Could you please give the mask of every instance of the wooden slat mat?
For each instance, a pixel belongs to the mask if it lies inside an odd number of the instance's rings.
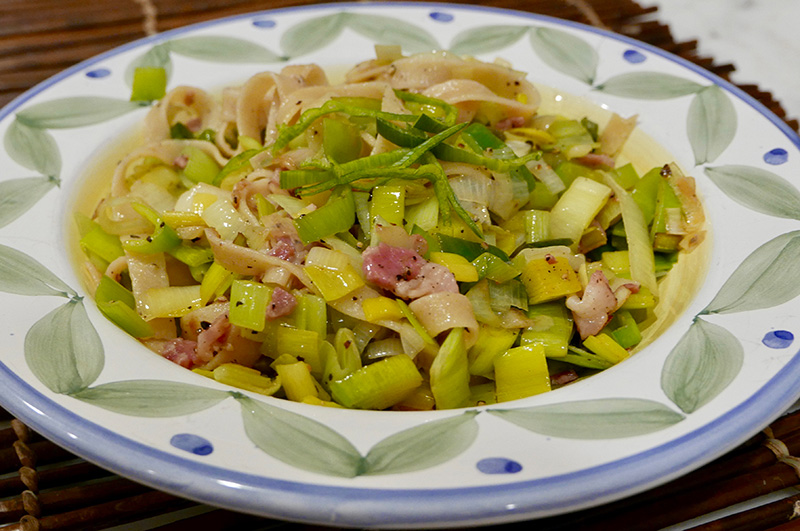
[[[219,509],[206,508],[174,496],[149,489],[83,461],[41,437],[0,408],[0,530],[94,530],[134,522],[162,531],[274,529],[309,530],[317,527],[268,520]],[[152,33],[225,16],[292,5],[318,3],[307,0],[156,0],[0,0],[0,107],[48,77],[84,59]],[[549,530],[646,530],[664,527],[800,484],[795,464],[787,456],[800,455],[800,413],[781,418],[738,449],[698,471],[652,491],[588,511],[538,521],[535,528]],[[656,8],[643,8],[631,0],[465,0],[470,3],[530,11],[602,27],[655,45],[689,60],[727,79],[735,67],[698,55],[696,42],[675,42],[668,27],[657,20]],[[799,522],[790,521],[800,510],[800,497],[788,493],[782,500],[697,528],[705,530],[730,530],[787,529]],[[740,87],[785,120],[785,111],[771,94],[752,84]],[[163,524],[163,515],[170,515],[174,522]],[[797,131],[797,120],[786,120]]]

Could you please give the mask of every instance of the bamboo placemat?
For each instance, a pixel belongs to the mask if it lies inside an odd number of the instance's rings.
[[[35,433],[0,408],[0,529],[5,531],[66,530],[88,531],[137,522],[138,528],[165,531],[286,529],[309,531],[318,527],[274,521],[203,506],[126,480],[78,458]],[[780,500],[695,528],[704,531],[741,531],[798,529],[800,506],[800,484],[800,466],[793,456],[800,455],[800,412],[783,417],[734,451],[695,472],[649,492],[591,510],[537,521],[537,530],[648,530],[662,528],[772,493],[786,494]],[[80,61],[146,35],[194,23],[242,13],[319,2],[315,0],[273,0],[269,3],[253,0],[9,0],[0,1],[0,107],[39,82]],[[685,58],[728,80],[734,67],[697,54],[697,41],[675,42],[668,27],[657,20],[656,8],[643,8],[632,0],[461,0],[466,3],[528,11],[593,25],[644,41]],[[798,121],[786,119],[786,112],[772,94],[754,85],[739,86],[797,130]],[[162,522],[167,514],[172,523],[154,523],[157,516]]]

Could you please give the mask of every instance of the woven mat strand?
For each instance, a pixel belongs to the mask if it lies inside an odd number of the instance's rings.
[[[143,487],[83,461],[29,430],[26,426],[0,408],[0,526],[4,531],[65,530],[89,531],[130,522],[145,522],[147,518],[171,513],[176,521],[158,526],[159,531],[182,531],[192,529],[275,529],[308,530],[321,528],[273,521],[222,510],[208,510],[174,496]],[[230,15],[301,4],[320,3],[307,0],[273,0],[270,4],[250,0],[23,0],[0,0],[0,107],[48,77],[83,60],[149,34]],[[652,500],[663,496],[689,500],[709,488],[704,482],[715,481],[717,495],[707,497],[715,503],[699,506],[708,512],[798,483],[797,473],[760,445],[765,436],[761,435],[697,473],[640,496],[589,511],[537,522],[542,529],[587,529],[587,517],[599,528],[619,529],[619,511],[628,516],[638,507],[643,514],[637,528],[652,529],[672,511],[653,511]],[[730,64],[717,64],[712,59],[698,55],[696,41],[675,42],[668,27],[656,20],[656,8],[643,8],[631,0],[509,0],[479,1],[467,0],[462,2],[534,12],[593,25],[647,42],[693,62],[726,79],[735,68]],[[767,529],[789,520],[800,500],[789,498],[748,517],[752,523],[742,528],[741,519],[712,529]],[[754,85],[739,86],[784,120],[786,113],[772,95]],[[785,440],[793,456],[800,454],[800,431],[790,431],[800,418],[795,418],[789,429],[784,426]],[[687,511],[670,517],[674,523],[694,516]],[[786,120],[797,131],[797,120]],[[623,528],[631,529],[629,520]]]

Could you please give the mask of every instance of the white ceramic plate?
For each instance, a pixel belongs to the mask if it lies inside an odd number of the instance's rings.
[[[728,451],[788,408],[800,394],[800,357],[793,342],[800,330],[800,191],[800,139],[776,117],[734,87],[695,66],[649,46],[599,30],[529,14],[444,4],[356,4],[296,8],[246,15],[169,32],[121,47],[70,69],[26,93],[0,112],[0,169],[0,317],[3,321],[0,402],[38,431],[86,459],[151,486],[207,503],[278,518],[361,527],[461,526],[555,515],[611,501],[672,479]],[[334,410],[235,392],[155,356],[103,318],[83,292],[65,242],[76,195],[88,165],[108,143],[139,123],[148,109],[130,103],[126,72],[143,61],[170,69],[170,88],[184,83],[212,90],[290,62],[314,62],[336,69],[370,58],[376,41],[401,43],[407,53],[442,48],[491,60],[501,56],[534,80],[626,115],[639,114],[639,129],[662,144],[697,181],[713,232],[708,275],[691,303],[653,344],[620,365],[573,386],[513,403],[452,411],[399,413]]]

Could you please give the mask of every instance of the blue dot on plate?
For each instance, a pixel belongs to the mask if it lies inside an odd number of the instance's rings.
[[[789,347],[793,342],[794,336],[791,332],[784,330],[775,330],[767,333],[762,340],[763,344],[770,348],[777,349],[781,349]]]
[[[106,77],[110,75],[111,71],[106,68],[99,68],[86,72],[86,76],[90,78],[97,79]]]
[[[177,448],[194,454],[203,456],[211,454],[213,451],[213,446],[211,442],[204,438],[193,434],[185,433],[181,433],[173,436],[170,441],[171,445]]]
[[[773,165],[777,165],[784,164],[788,159],[788,153],[785,149],[781,148],[776,148],[771,150],[764,154],[763,158],[766,163]]]
[[[629,49],[623,53],[623,58],[630,63],[636,64],[644,62],[646,60],[646,56],[637,50]]]
[[[515,461],[505,458],[497,457],[481,459],[477,464],[478,470],[486,474],[511,474],[519,472],[522,470],[522,465]]]
[[[450,14],[438,11],[434,11],[429,14],[430,18],[436,21],[445,23],[454,21],[454,16]]]
[[[269,19],[256,19],[251,23],[256,27],[266,29],[272,28],[276,26],[276,21]]]

